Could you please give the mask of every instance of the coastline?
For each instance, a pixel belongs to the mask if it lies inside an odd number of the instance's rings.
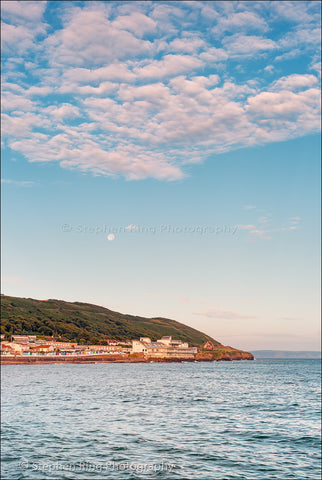
[[[172,363],[195,362],[231,361],[235,360],[239,361],[244,360],[253,360],[253,358],[229,358],[225,356],[215,359],[210,357],[210,356],[193,359],[173,358],[154,358],[153,360],[149,358],[124,356],[120,358],[119,356],[105,355],[68,356],[56,356],[50,357],[45,355],[43,356],[38,355],[33,357],[31,356],[1,356],[1,365],[20,365],[25,364],[29,365],[44,364],[77,364],[86,363],[84,364],[93,363]]]

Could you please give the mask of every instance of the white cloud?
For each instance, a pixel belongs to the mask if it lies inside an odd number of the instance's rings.
[[[295,10],[292,26],[278,38],[274,35],[276,8],[269,16],[263,4],[183,2],[177,4],[131,3],[88,3],[81,7],[68,2],[59,10],[63,26],[46,32],[43,20],[45,2],[29,2],[33,17],[21,3],[6,2],[4,41],[11,51],[4,63],[3,84],[3,133],[5,144],[22,153],[32,161],[56,161],[66,168],[75,168],[101,175],[123,175],[129,179],[153,177],[167,180],[184,178],[186,165],[200,162],[211,156],[231,149],[284,140],[320,131],[320,100],[319,79],[311,70],[318,60],[318,50],[312,53],[307,72],[285,72],[280,63],[277,69],[273,56],[294,53],[288,43],[296,27],[297,49],[307,52],[308,41],[305,31],[317,29],[316,8],[289,6]],[[253,59],[266,54],[270,58],[258,69],[246,71]],[[254,226],[252,235],[260,237],[262,229]],[[301,26],[295,22],[303,12],[305,23]],[[35,31],[47,36],[35,39]],[[26,54],[26,48],[34,49],[33,55]],[[263,69],[271,75],[262,75]]]
[[[63,77],[64,81],[70,82],[83,84],[87,84],[100,81],[108,81],[112,82],[114,81],[131,82],[136,78],[134,73],[130,71],[128,67],[124,64],[117,62],[95,69],[77,68],[69,68],[63,72]]]
[[[2,106],[2,110],[6,112],[11,111],[20,111],[24,112],[34,110],[35,107],[33,102],[29,99],[22,95],[12,93],[4,90],[2,93],[2,100],[1,102]]]
[[[168,100],[169,90],[170,89],[161,83],[154,83],[154,84],[139,86],[138,87],[125,85],[125,84],[121,85],[119,91],[118,95],[120,99],[132,102],[134,100],[146,100],[153,103],[161,103],[165,100]]]
[[[293,217],[288,221],[286,225],[276,226],[273,225],[273,219],[271,214],[267,212],[267,214],[258,218],[256,224],[259,224],[259,226],[252,224],[241,224],[237,225],[237,231],[245,231],[248,235],[254,239],[268,240],[272,239],[273,235],[280,232],[287,232],[296,230],[299,226],[301,219],[300,217]],[[261,211],[256,209],[256,207],[251,206],[247,206],[243,208],[250,211],[254,210]]]
[[[263,36],[243,35],[238,33],[228,37],[225,37],[222,43],[227,50],[230,55],[237,56],[241,55],[250,56],[257,54],[259,52],[269,51],[277,47],[276,43],[272,39],[261,37]]]
[[[321,44],[321,28],[319,27],[317,28],[311,25],[309,25],[305,27],[299,27],[292,31],[286,34],[279,40],[278,44],[279,48],[288,50],[284,54],[276,58],[276,60],[282,60],[295,53],[298,55],[305,51],[309,50]]]
[[[176,38],[169,43],[165,48],[170,52],[181,53],[196,54],[200,49],[206,47],[205,41],[198,36],[188,36],[181,38]]]
[[[217,35],[220,35],[227,31],[230,32],[256,30],[263,32],[267,30],[268,28],[267,22],[259,15],[256,12],[247,10],[249,11],[235,12],[236,13],[231,12],[227,17],[221,16],[217,17],[218,24],[212,29],[212,32]]]
[[[80,114],[79,109],[75,106],[70,104],[64,103],[61,106],[57,107],[52,106],[47,108],[46,110],[56,119],[54,120],[62,121],[65,119],[72,119],[78,117]]]
[[[179,19],[181,22],[185,14],[184,11],[177,6],[173,6],[165,4],[157,5],[154,8],[151,13],[151,17],[157,21],[158,21],[158,27],[161,29],[168,29],[173,29],[173,20]]]
[[[2,134],[4,138],[8,137],[9,141],[9,145],[14,145],[16,139],[23,139],[28,136],[37,136],[37,133],[32,133],[33,129],[39,127],[48,128],[52,125],[49,122],[43,119],[38,115],[34,113],[28,112],[26,113],[19,112],[14,116],[3,113],[1,119],[2,117]]]
[[[319,13],[319,7],[318,2],[292,1],[281,1],[277,2],[271,2],[272,14],[276,14],[276,19],[281,19],[298,24],[310,24],[313,20],[319,21],[320,18]]]
[[[268,233],[268,232],[264,230],[254,229],[255,230],[250,230],[249,235],[250,233],[250,236],[266,240],[270,240],[272,238]]]
[[[19,25],[18,26],[7,24],[3,21],[1,24],[1,47],[4,52],[16,52],[20,54],[33,47],[34,45],[33,41],[35,36],[33,32],[29,29],[23,26]]]
[[[195,70],[200,67],[202,64],[201,60],[196,57],[188,55],[173,55],[169,54],[169,55],[164,56],[162,60],[155,60],[142,67],[135,68],[134,71],[139,78],[150,79],[158,79],[169,76],[173,76],[181,73],[190,72]]]
[[[108,19],[104,8],[98,8],[94,9],[76,9],[63,30],[56,31],[52,36],[47,38],[46,44],[52,59],[53,63],[58,65],[63,64],[71,66],[79,66],[88,65],[92,66],[109,63],[117,60],[135,58],[143,54],[148,56],[152,51],[152,45],[150,41],[138,39],[131,32],[116,27]]]
[[[281,78],[275,81],[272,85],[271,90],[275,91],[288,90],[294,91],[295,90],[310,87],[318,83],[318,79],[316,76],[309,74],[293,74]]]
[[[275,68],[273,65],[267,65],[264,69],[264,71],[269,73],[273,73]]]
[[[199,58],[210,66],[214,64],[228,60],[229,56],[228,52],[222,48],[211,47],[200,53]]]
[[[127,30],[131,32],[135,35],[141,37],[146,33],[150,33],[156,31],[156,22],[152,19],[145,15],[139,12],[133,12],[129,15],[126,15],[117,17],[112,23],[112,27],[122,30]]]
[[[1,1],[1,45],[4,53],[10,52],[12,54],[22,54],[31,49],[36,47],[35,40],[38,34],[45,35],[47,26],[43,23],[42,19],[46,6],[47,1]]]
[[[308,126],[311,130],[312,126],[310,120],[318,121],[318,115],[313,115],[319,113],[320,97],[320,93],[319,89],[309,89],[302,92],[295,93],[291,91],[284,90],[277,92],[262,92],[255,96],[249,98],[247,108],[250,113],[255,115],[259,115],[262,117],[276,117],[281,126],[287,122],[288,117],[293,116],[304,121],[305,125],[306,113],[309,124]],[[317,122],[315,127],[318,127]]]
[[[102,175],[113,176],[122,175],[130,180],[135,180],[144,179],[150,177],[162,180],[176,180],[182,178],[183,174],[180,168],[169,162],[164,155],[160,153],[150,152],[138,146],[132,145],[119,145],[116,147],[105,150],[91,139],[90,135],[83,135],[75,130],[74,135],[58,134],[51,138],[41,134],[35,134],[21,141],[14,141],[11,145],[12,148],[24,154],[32,162],[58,161],[62,167],[70,169],[77,168],[85,172],[91,172],[97,175]]]
[[[29,88],[28,88],[25,93],[28,96],[38,96],[36,97],[42,96],[46,96],[52,93],[53,93],[53,89],[49,86],[42,86],[44,87],[37,86],[33,86]]]
[[[47,2],[43,0],[39,1],[8,1],[1,1],[1,15],[3,19],[11,21],[15,21],[19,23],[23,22],[32,23],[32,24],[41,22],[43,14],[45,10]]]

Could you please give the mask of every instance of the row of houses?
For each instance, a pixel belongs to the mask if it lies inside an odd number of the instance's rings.
[[[79,345],[75,343],[61,342],[53,342],[28,344],[12,342],[1,342],[1,355],[42,355],[46,354],[55,355],[63,354],[61,355],[108,354],[114,354],[125,353],[123,347],[115,346],[87,345]]]
[[[89,355],[98,354],[139,354],[146,358],[170,358],[193,359],[197,351],[197,347],[189,347],[188,343],[173,339],[171,336],[163,336],[160,340],[154,341],[147,337],[142,337],[138,340],[133,340],[131,346],[110,345],[79,345],[74,342],[64,342],[37,340],[37,336],[13,336],[12,342],[1,342],[1,354],[4,355]]]
[[[179,340],[175,340],[170,336],[163,336],[160,340],[154,341],[147,337],[141,337],[140,340],[134,340],[132,343],[132,353],[143,353],[145,357],[152,358],[172,358],[193,359],[197,351],[197,347],[189,347],[188,343]]]
[[[46,339],[37,339],[37,335],[11,335],[11,341],[16,343],[23,344],[34,344],[32,343],[38,344],[49,343],[53,345],[58,347],[62,345],[69,345],[69,342],[61,342],[57,341],[55,337],[46,337]],[[107,347],[112,346],[117,346],[122,345],[126,347],[131,347],[132,343],[131,341],[125,341],[111,340],[107,340]],[[5,336],[4,334],[1,334],[1,340],[4,340]],[[77,342],[72,342],[71,345],[77,345]]]

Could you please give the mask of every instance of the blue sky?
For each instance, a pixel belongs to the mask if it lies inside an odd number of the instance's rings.
[[[306,2],[18,2],[1,3],[2,29],[2,250],[2,293],[39,299],[54,298],[95,303],[126,313],[174,318],[210,334],[223,343],[242,348],[319,349],[320,41],[320,2]]]

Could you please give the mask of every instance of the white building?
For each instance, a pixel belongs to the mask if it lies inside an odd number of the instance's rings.
[[[37,337],[33,335],[12,335],[12,341],[16,343],[23,344],[33,343],[36,342]]]
[[[1,353],[4,352],[16,354],[21,354],[26,351],[29,351],[29,345],[21,343],[11,342],[2,342],[1,345]]]
[[[171,336],[165,336],[153,343],[150,338],[146,337],[141,337],[140,340],[134,340],[132,343],[132,353],[143,353],[146,357],[151,358],[169,358],[192,359],[197,352],[197,348],[193,347],[189,347],[188,343],[177,340],[173,340]]]

